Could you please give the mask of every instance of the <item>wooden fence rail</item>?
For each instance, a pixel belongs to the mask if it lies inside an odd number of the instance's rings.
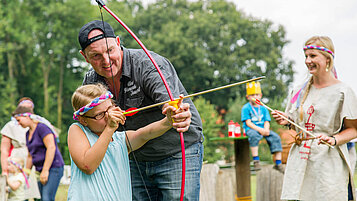
[[[204,164],[202,169],[201,176],[201,182],[200,201],[238,201],[236,193],[236,173],[235,168],[220,168],[215,164]],[[257,172],[256,183],[256,201],[280,201],[281,190],[282,188],[283,174],[273,168],[273,165],[263,165],[261,170]],[[237,185],[246,185],[244,181],[243,183]]]
[[[2,175],[0,175],[0,201],[6,201],[6,176]]]

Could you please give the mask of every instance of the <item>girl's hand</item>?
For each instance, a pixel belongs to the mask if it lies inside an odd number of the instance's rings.
[[[284,113],[282,111],[274,110],[275,111],[271,113],[273,117],[277,122],[277,123],[281,125],[285,125],[289,123],[289,122],[282,117],[281,116],[281,115],[287,118],[289,117]]]
[[[118,107],[114,107],[114,106],[108,110],[108,115],[107,126],[112,129],[116,129],[115,130],[119,127],[119,124],[125,125],[126,116],[122,113],[124,112]]]
[[[40,180],[41,184],[45,185],[47,183],[49,174],[49,170],[42,170],[40,176]]]

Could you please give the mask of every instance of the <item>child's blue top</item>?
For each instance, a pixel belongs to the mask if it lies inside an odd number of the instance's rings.
[[[113,140],[109,145],[103,160],[93,174],[87,175],[78,168],[71,158],[71,181],[68,193],[68,200],[79,201],[83,200],[94,201],[107,201],[111,200],[130,201],[132,200],[131,182],[128,153],[125,138],[125,132],[116,132],[112,136]],[[73,123],[78,126],[84,131],[91,146],[93,146],[99,137],[88,128],[78,123]]]
[[[271,118],[268,110],[264,107],[259,105],[255,107],[251,104],[248,101],[243,107],[241,111],[241,120],[243,123],[243,130],[244,128],[246,133],[251,128],[247,126],[245,121],[249,119],[257,126],[263,128],[264,128],[264,125],[265,121],[271,121]]]

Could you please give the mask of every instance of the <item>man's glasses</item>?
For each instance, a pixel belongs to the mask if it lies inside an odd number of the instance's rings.
[[[100,120],[104,118],[106,113],[107,113],[109,109],[113,108],[115,106],[109,106],[106,111],[104,111],[92,117],[91,116],[87,116],[83,115],[83,117],[89,118],[97,120]]]

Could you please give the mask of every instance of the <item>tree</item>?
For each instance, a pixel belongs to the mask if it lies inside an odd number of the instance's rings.
[[[6,100],[14,107],[18,97],[26,96],[30,97],[34,100],[36,113],[47,118],[51,122],[65,132],[72,121],[72,115],[73,111],[69,101],[75,88],[80,85],[83,78],[83,72],[87,67],[78,62],[81,56],[78,51],[79,47],[77,40],[78,31],[82,25],[90,19],[98,16],[97,6],[91,5],[89,1],[85,0],[71,1],[26,1],[15,0],[13,1],[3,1],[1,12],[0,27],[5,31],[0,33],[0,72],[9,76],[4,77],[4,82],[11,84],[15,91],[3,97],[10,97]],[[61,151],[67,146],[66,141],[66,135],[61,135]],[[14,108],[3,107],[7,110],[2,114],[10,114]],[[63,128],[62,119],[64,120],[64,126]],[[65,111],[62,116],[63,107]],[[6,116],[7,121],[10,116]],[[62,151],[66,157],[66,152]]]
[[[15,89],[13,86],[14,86],[14,83],[10,82],[5,80],[3,75],[0,74],[0,89],[1,87],[0,93],[0,97],[4,97],[0,99],[0,106],[1,104],[0,111],[0,130],[4,124],[5,125],[10,119],[11,115],[15,108],[15,105],[7,98],[5,97],[11,97],[11,95],[14,95]]]
[[[263,82],[267,83],[263,89],[267,98],[272,98],[285,95],[289,85],[293,80],[292,61],[283,58],[282,51],[284,47],[288,42],[285,38],[285,32],[284,28],[269,21],[262,21],[246,16],[242,11],[238,11],[235,4],[220,0],[197,1],[193,2],[185,0],[158,0],[155,4],[150,4],[148,8],[136,14],[135,23],[131,26],[147,46],[148,48],[165,56],[173,63],[186,89],[191,93],[263,75],[267,77]],[[244,95],[245,88],[241,87],[217,92],[207,95],[207,99],[221,107],[227,108],[228,100]]]
[[[199,98],[194,99],[194,103],[201,116],[203,128],[203,132],[205,139],[203,145],[204,143],[204,161],[213,162],[214,162],[223,158],[223,152],[219,147],[220,143],[217,143],[210,140],[211,138],[215,137],[219,137],[219,130],[220,132],[222,126],[220,122],[221,118],[217,112],[214,105],[210,104],[209,101],[208,101],[201,97],[197,97]]]
[[[282,50],[288,42],[285,38],[284,28],[271,22],[258,20],[247,16],[236,8],[235,4],[220,0],[201,0],[197,1],[181,0],[160,0],[145,7],[140,0],[130,0],[118,1],[108,1],[107,5],[130,27],[149,49],[165,56],[173,63],[185,87],[189,93],[196,92],[265,74],[267,78],[262,83],[264,94],[268,100],[272,100],[276,97],[284,97],[288,86],[292,81],[292,62],[282,57]],[[31,97],[35,103],[35,113],[45,117],[65,133],[72,122],[73,111],[70,101],[73,91],[82,83],[83,75],[90,67],[78,52],[79,48],[77,38],[79,29],[87,22],[96,19],[102,20],[97,5],[92,4],[87,0],[68,1],[68,0],[46,1],[0,0],[0,29],[4,30],[0,34],[0,77],[1,94],[4,98],[1,109],[0,122],[7,122],[10,114],[13,110],[19,97],[26,96]],[[210,104],[220,106],[212,108],[228,108],[229,101],[245,95],[245,87],[236,87],[205,95],[206,99]],[[109,22],[120,36],[122,44],[129,48],[138,48],[137,44],[132,38],[113,18],[103,11],[104,20]],[[60,147],[67,164],[69,160],[66,150],[66,135],[61,135]]]

